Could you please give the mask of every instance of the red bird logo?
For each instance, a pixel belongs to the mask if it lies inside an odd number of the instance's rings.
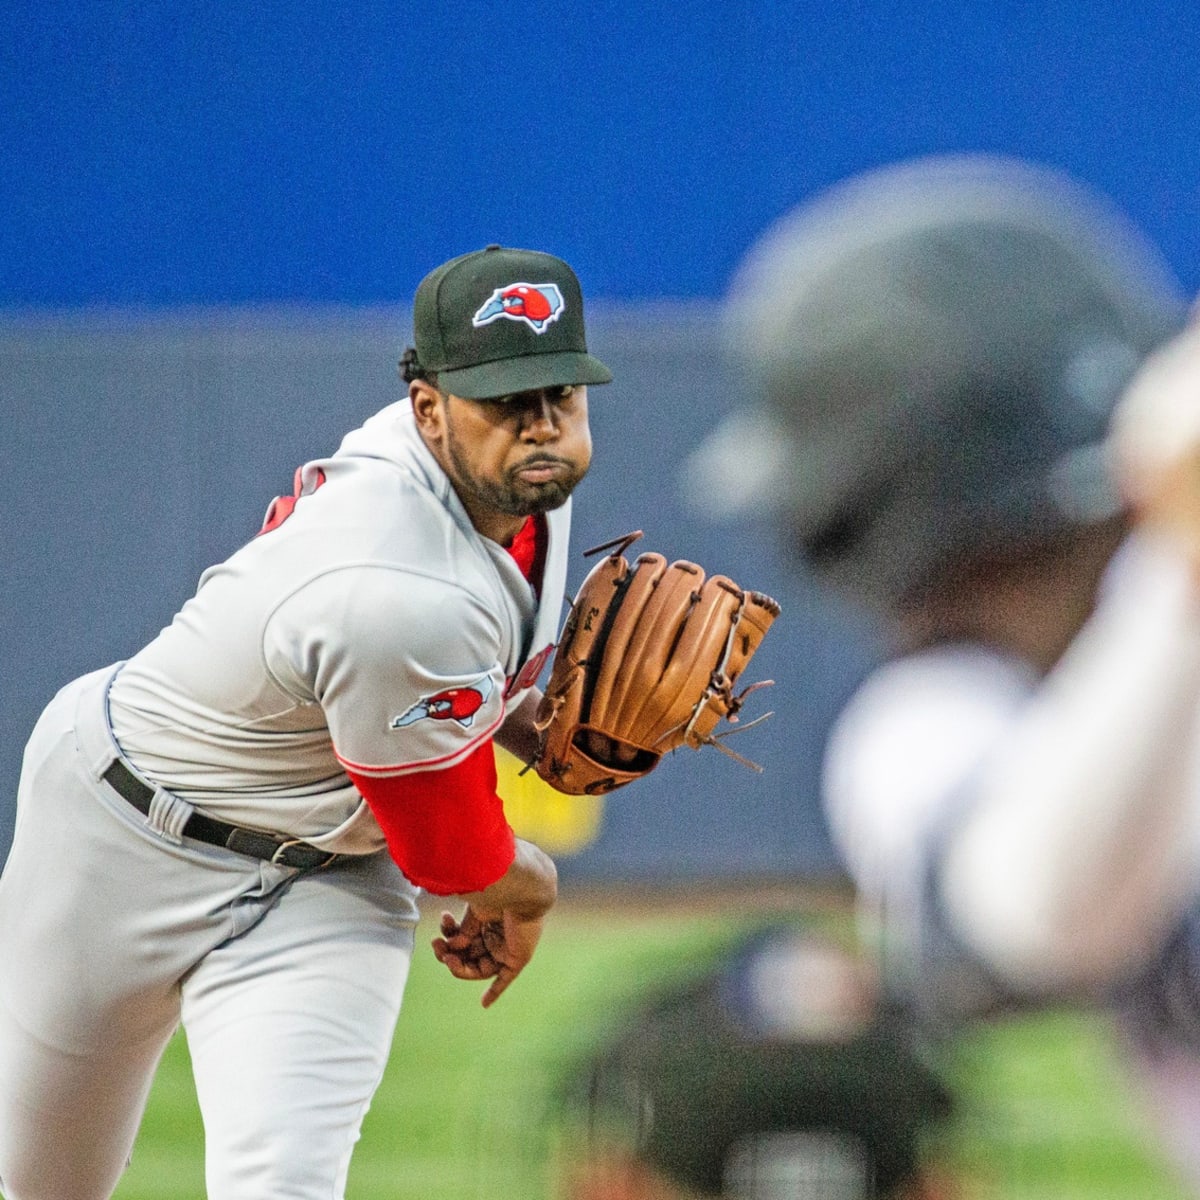
[[[490,677],[486,675],[466,686],[446,689],[421,698],[401,714],[392,718],[389,728],[396,729],[406,727],[422,719],[429,719],[441,721],[454,720],[466,729],[473,724],[475,716],[491,694],[492,684]]]
[[[502,318],[525,321],[539,335],[558,317],[566,306],[560,291],[555,283],[533,284],[518,282],[497,288],[473,316],[472,323],[475,327],[481,327]]]

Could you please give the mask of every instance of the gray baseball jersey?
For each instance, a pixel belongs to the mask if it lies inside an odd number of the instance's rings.
[[[547,515],[549,541],[539,598],[506,549],[477,534],[447,479],[416,432],[410,405],[402,400],[348,435],[333,458],[308,463],[298,472],[296,496],[275,504],[263,533],[202,577],[197,593],[158,637],[122,667],[109,694],[113,730],[125,754],[153,780],[221,819],[281,832],[329,849],[359,853],[382,847],[382,835],[345,769],[364,777],[389,777],[452,766],[496,732],[512,695],[535,682],[555,640],[566,582],[570,503]]]

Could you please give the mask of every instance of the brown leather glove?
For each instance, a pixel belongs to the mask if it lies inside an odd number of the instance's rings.
[[[574,794],[602,794],[649,773],[667,752],[686,744],[694,749],[713,744],[724,750],[714,730],[722,718],[734,723],[748,689],[736,695],[733,687],[781,610],[775,600],[759,592],[745,590],[723,575],[708,576],[700,566],[683,560],[668,564],[663,555],[646,551],[631,566],[622,553],[640,532],[595,549],[617,548],[589,572],[571,606],[536,720],[540,741],[535,767],[539,775],[559,791]]]

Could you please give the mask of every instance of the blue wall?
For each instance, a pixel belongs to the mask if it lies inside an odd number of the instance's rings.
[[[427,267],[490,241],[552,249],[576,264],[592,295],[614,298],[718,297],[743,249],[762,226],[814,189],[864,166],[931,150],[981,149],[1021,154],[1064,167],[1109,192],[1159,241],[1193,291],[1200,285],[1197,261],[1200,17],[1192,0],[978,0],[964,5],[915,0],[697,2],[663,6],[632,0],[571,3],[216,2],[212,0],[4,0],[0,61],[0,306],[304,301],[404,304]]]

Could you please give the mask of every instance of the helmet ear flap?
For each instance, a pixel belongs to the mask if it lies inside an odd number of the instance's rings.
[[[812,565],[818,569],[828,563],[834,562],[853,552],[861,542],[867,526],[867,516],[865,512],[849,510],[840,512],[821,527],[803,539],[805,555]]]
[[[861,492],[828,515],[819,523],[801,535],[801,543],[806,560],[817,570],[835,570],[838,563],[861,554],[872,533],[872,527],[877,515],[887,507],[889,488],[885,482],[868,491]]]

